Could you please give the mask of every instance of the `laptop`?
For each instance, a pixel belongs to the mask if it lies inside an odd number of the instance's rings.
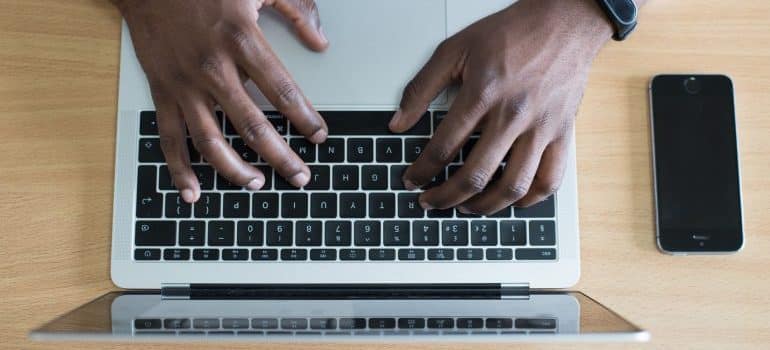
[[[426,332],[431,319],[452,315],[452,331],[459,331],[462,318],[480,319],[486,330],[509,337],[521,333],[547,335],[570,334],[560,339],[579,340],[587,328],[578,326],[587,308],[613,314],[581,294],[544,292],[576,284],[580,271],[575,150],[573,143],[561,189],[545,201],[529,208],[508,208],[489,216],[466,215],[452,209],[424,211],[417,202],[417,193],[404,190],[400,174],[419,154],[452,103],[453,91],[444,92],[432,103],[426,116],[411,130],[401,135],[388,132],[387,124],[398,105],[402,89],[441,41],[477,20],[511,4],[509,0],[464,1],[460,0],[317,0],[324,28],[332,46],[322,54],[307,51],[280,17],[267,10],[259,17],[260,25],[271,45],[330,128],[327,143],[317,146],[306,142],[250,83],[247,88],[278,131],[311,168],[311,182],[303,189],[293,188],[247,147],[221,111],[216,114],[224,135],[243,158],[266,172],[265,188],[254,193],[225,181],[191,146],[191,160],[202,187],[201,199],[192,206],[183,202],[172,184],[160,147],[153,104],[147,82],[136,57],[125,23],[122,31],[111,264],[111,277],[116,287],[153,293],[113,293],[102,297],[56,322],[80,315],[97,316],[99,326],[115,335],[140,335],[146,319],[149,333],[171,332],[178,337],[179,329],[166,326],[166,319],[190,320],[192,330],[197,319],[217,320],[215,330],[227,332],[223,319],[248,319],[249,331],[254,331],[254,319],[304,319],[310,324],[314,316],[334,318],[338,329],[342,318],[363,318],[367,322],[361,331],[373,331],[372,319],[424,318]],[[595,320],[603,340],[644,340],[646,333],[616,316]],[[548,315],[546,334],[517,326],[519,311],[523,320]],[[439,183],[460,166],[475,141],[473,136],[452,164],[434,182]],[[490,331],[486,325],[496,317],[513,326]],[[431,299],[427,305],[413,301]],[[562,309],[564,302],[574,307]]]

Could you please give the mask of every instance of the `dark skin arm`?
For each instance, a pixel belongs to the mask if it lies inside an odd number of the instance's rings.
[[[435,175],[447,166],[475,130],[481,130],[481,136],[463,166],[444,183],[421,194],[419,203],[426,209],[456,207],[464,213],[491,214],[511,205],[528,206],[544,200],[559,188],[564,171],[575,119],[592,61],[602,47],[611,39],[613,31],[611,24],[594,0],[521,0],[508,8],[479,21],[446,40],[438,47],[429,61],[406,87],[399,109],[389,127],[395,132],[404,132],[416,123],[433,99],[450,84],[460,84],[459,92],[447,115],[420,156],[405,172],[403,180],[409,190],[429,184]],[[491,179],[503,160],[508,163],[498,180]]]

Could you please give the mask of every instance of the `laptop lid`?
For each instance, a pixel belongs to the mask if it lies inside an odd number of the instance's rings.
[[[645,341],[650,337],[646,332],[582,293],[570,292],[535,292],[513,299],[401,299],[281,300],[168,300],[155,293],[131,292],[113,292],[104,295],[32,331],[29,336],[35,340],[119,341],[179,341],[284,342],[514,342]]]

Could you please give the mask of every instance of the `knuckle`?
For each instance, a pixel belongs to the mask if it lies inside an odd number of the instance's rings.
[[[538,181],[533,185],[535,192],[541,195],[545,196],[550,195],[557,192],[560,186],[561,182],[559,178],[549,177],[549,178]]]
[[[179,140],[175,137],[170,135],[164,134],[159,135],[159,142],[162,150],[164,154],[169,155],[175,155],[178,149],[177,148],[179,144]]]
[[[479,193],[484,190],[489,181],[491,177],[490,173],[482,169],[478,169],[473,171],[470,175],[462,179],[460,183],[460,190],[464,192],[474,194]]]
[[[279,105],[288,107],[300,103],[301,99],[301,94],[298,87],[294,82],[287,80],[282,80],[284,81],[279,81],[274,84],[276,93],[279,103]]]
[[[219,136],[206,132],[193,135],[193,144],[196,149],[202,154],[211,154],[218,151],[222,145],[222,141]]]
[[[289,178],[296,174],[297,174],[303,171],[301,163],[296,160],[295,157],[289,156],[285,156],[280,158],[281,159],[278,163],[274,165],[276,170],[280,173],[285,177]]]
[[[522,183],[518,183],[514,182],[515,183],[510,183],[505,185],[502,191],[502,194],[505,199],[510,202],[515,202],[524,197],[527,193],[530,187]]]
[[[268,122],[261,120],[256,119],[249,122],[245,125],[242,131],[242,136],[247,144],[252,145],[257,145],[261,140],[265,140],[270,134],[272,127]]]
[[[454,152],[449,146],[443,145],[437,145],[425,150],[426,159],[431,163],[435,165],[443,165],[448,163],[452,160],[454,156]]]
[[[227,41],[235,51],[243,55],[252,51],[254,47],[251,35],[246,27],[241,25],[232,24],[227,26],[226,34],[227,36]]]

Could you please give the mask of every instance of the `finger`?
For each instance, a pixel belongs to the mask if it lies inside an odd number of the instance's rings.
[[[264,185],[265,179],[263,174],[257,169],[244,161],[232,148],[224,138],[214,115],[210,104],[206,103],[202,96],[191,96],[181,103],[182,108],[194,146],[204,158],[208,162],[225,178],[232,183],[243,186],[250,190],[258,190]]]
[[[256,152],[267,162],[283,177],[295,187],[302,187],[310,180],[310,170],[288,144],[267,119],[261,110],[256,106],[246,90],[241,85],[240,88],[232,89],[228,95],[215,96],[235,128],[243,138],[245,143]]]
[[[328,134],[326,123],[304,95],[291,76],[274,53],[261,32],[257,27],[253,25],[247,38],[237,46],[239,51],[236,55],[238,65],[243,68],[272,105],[291,121],[300,133],[313,143],[322,143]]]
[[[466,84],[461,89],[454,103],[451,107],[445,119],[441,123],[417,160],[404,172],[403,181],[407,189],[411,190],[425,185],[452,160],[467,140],[488,110],[492,102],[488,102],[489,97],[483,97],[478,94],[479,90],[475,84]]]
[[[453,70],[457,69],[457,54],[448,41],[444,41],[434,52],[429,60],[406,86],[403,93],[399,109],[394,115],[389,124],[391,131],[399,133],[408,130],[418,122],[431,103],[453,80]]]
[[[545,146],[535,138],[533,133],[525,133],[515,141],[511,150],[511,154],[505,167],[501,178],[494,182],[482,192],[456,208],[461,212],[466,213],[491,214],[495,213],[521,199],[527,194],[537,171]]]
[[[329,43],[322,28],[318,11],[315,1],[309,0],[275,0],[270,4],[288,20],[291,22],[300,40],[311,49],[317,51],[322,51],[328,47]]]
[[[168,166],[169,173],[183,200],[188,203],[196,202],[200,196],[200,184],[191,166],[186,139],[186,128],[184,120],[178,107],[175,102],[167,100],[158,96],[157,94],[153,94],[156,110],[156,115],[161,147]]]
[[[420,197],[420,204],[426,208],[438,208],[443,209],[453,207],[469,199],[484,190],[496,172],[515,138],[521,123],[511,122],[514,118],[501,118],[502,108],[496,108],[485,118],[487,122],[480,138],[465,161],[464,165],[444,183],[423,193]]]
[[[538,169],[532,184],[526,195],[515,203],[516,206],[525,207],[536,204],[546,199],[557,191],[561,183],[566,166],[567,157],[569,152],[569,136],[565,136],[553,142],[545,149]]]

